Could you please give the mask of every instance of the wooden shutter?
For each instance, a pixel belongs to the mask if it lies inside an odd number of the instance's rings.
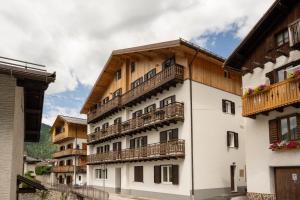
[[[274,84],[275,82],[275,71],[270,71],[272,72],[266,73],[266,77],[269,78],[270,82],[270,84]]]
[[[147,146],[147,136],[143,136],[141,140],[141,146],[143,147]]]
[[[224,99],[222,99],[222,110],[225,114],[226,112],[226,100]]]
[[[235,114],[235,103],[233,102],[231,102],[231,114]]]
[[[269,123],[269,134],[270,144],[277,142],[279,142],[279,127],[278,120],[276,119],[272,119],[274,120],[270,120]]]
[[[148,76],[149,72],[145,74],[144,77],[144,81],[147,81],[148,80]]]
[[[154,166],[154,183],[161,183],[161,166],[157,165],[159,166]]]
[[[230,131],[227,131],[227,147],[230,147]]]
[[[297,130],[296,128],[297,132],[297,139],[300,139],[300,113],[297,113],[296,118],[297,116]]]
[[[176,96],[174,95],[172,96],[171,97],[171,101],[173,104],[176,100]]]
[[[113,151],[116,151],[117,149],[117,143],[113,143]]]
[[[178,129],[173,129],[172,132],[172,136],[169,138],[172,140],[178,140]]]
[[[130,142],[130,149],[134,149],[135,147],[135,139],[131,139]]]
[[[166,143],[167,141],[167,132],[165,131],[161,132],[160,133],[160,143]]]
[[[172,165],[172,182],[174,185],[178,185],[179,183],[179,166],[177,165]]]
[[[164,100],[161,100],[160,103],[160,108],[163,108],[164,106]]]
[[[137,182],[143,182],[143,166],[135,166],[134,169],[134,181]]]
[[[239,146],[239,144],[238,133],[234,133],[234,145],[237,149]]]

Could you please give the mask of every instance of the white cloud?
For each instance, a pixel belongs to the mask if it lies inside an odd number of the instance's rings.
[[[48,93],[56,93],[75,89],[79,81],[84,84],[92,85],[99,74],[110,53],[114,49],[179,38],[191,39],[212,32],[223,32],[229,30],[235,23],[239,28],[236,37],[243,37],[267,9],[275,0],[222,0],[184,0],[100,0],[63,0],[52,0],[44,1],[34,0],[30,1],[22,0],[1,1],[0,13],[1,33],[0,42],[2,46],[0,50],[0,55],[37,62],[47,65],[49,70],[57,72],[57,81],[49,87]],[[200,37],[200,44],[204,44],[206,39]]]

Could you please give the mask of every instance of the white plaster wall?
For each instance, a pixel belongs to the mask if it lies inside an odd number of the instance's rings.
[[[194,144],[194,159],[195,189],[226,188],[230,187],[230,165],[236,162],[237,169],[236,173],[239,175],[239,169],[245,169],[245,147],[243,123],[243,119],[241,115],[241,97],[195,82],[193,82],[193,104]],[[239,148],[237,149],[227,147],[227,131],[232,131],[238,133],[239,141]],[[222,110],[222,99],[226,99],[235,102],[235,115],[223,113]],[[238,177],[237,186],[245,186],[245,176],[243,177]]]
[[[82,145],[83,143],[87,143],[87,139],[78,138],[76,139],[68,140],[68,141],[61,143],[57,146],[59,147],[58,150],[61,146],[65,146],[66,149],[67,147],[67,145],[72,143],[73,145],[74,150],[76,147],[76,142],[78,146],[79,144],[79,149],[82,149]]]
[[[86,183],[86,174],[84,173],[78,173],[80,174],[76,174],[76,184],[79,185],[85,185]],[[81,176],[81,180],[79,180],[79,176]],[[75,184],[75,178],[73,183]]]
[[[271,112],[268,116],[263,116],[259,115],[256,119],[246,119],[246,126],[245,130],[246,138],[246,154],[247,174],[247,178],[248,192],[267,193],[275,193],[274,182],[274,173],[272,167],[281,166],[300,166],[300,159],[295,159],[300,156],[300,152],[296,151],[274,152],[269,149],[269,128],[268,121],[277,117],[284,116],[296,112],[300,113],[300,109],[296,109],[292,107],[287,107],[283,113],[279,113],[275,111]]]

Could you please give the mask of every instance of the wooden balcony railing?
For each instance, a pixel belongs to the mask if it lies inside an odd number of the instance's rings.
[[[101,119],[108,115],[114,111],[119,109],[125,106],[129,106],[139,101],[143,100],[143,99],[159,92],[166,88],[179,82],[183,82],[184,78],[184,71],[183,66],[176,64],[169,67],[156,74],[155,76],[145,81],[135,88],[132,89],[114,99],[111,100],[107,103],[102,105],[95,110],[88,113],[88,123],[93,122],[99,119]]]
[[[261,113],[269,112],[270,111],[283,108],[300,102],[300,78],[296,78],[294,79],[289,79],[272,85],[264,91],[260,93],[256,94],[251,94],[253,95],[243,97],[243,116],[251,117]]]
[[[87,150],[81,149],[64,149],[66,150],[56,152],[52,154],[52,158],[56,158],[68,156],[79,155],[87,155]]]
[[[58,134],[53,136],[52,141],[53,143],[57,143],[61,141],[63,141],[67,139],[72,138],[71,136],[70,138],[67,132],[62,132]]]
[[[94,110],[89,113],[88,114],[87,118],[88,122],[91,122],[101,116],[112,110],[116,109],[120,106],[121,102],[121,98],[122,97],[118,96],[113,99],[109,100],[107,103],[103,104],[98,108]]]
[[[120,162],[142,161],[149,160],[167,159],[174,158],[183,158],[185,154],[185,141],[183,140],[174,140],[176,141],[172,141],[165,143],[159,143],[147,145],[148,146],[132,149],[126,149],[119,151],[112,151],[105,153],[96,154],[88,155],[88,160],[87,164],[109,163]]]
[[[63,166],[55,166],[52,168],[52,172],[57,173],[73,173],[75,168],[75,166],[73,165],[65,165]],[[76,172],[86,172],[86,165],[79,165],[81,166],[76,166]]]
[[[145,129],[150,129],[148,128],[159,126],[163,124],[166,124],[177,121],[184,121],[184,104],[176,102],[161,108],[157,109],[153,111],[142,115],[142,116],[132,119],[126,121],[121,124],[115,124],[110,126],[106,129],[102,129],[99,131],[88,135],[88,143],[91,144],[100,142],[118,137],[128,134],[132,134],[134,132],[140,132]]]

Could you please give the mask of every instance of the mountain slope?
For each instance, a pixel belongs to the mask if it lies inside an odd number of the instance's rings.
[[[52,144],[51,139],[49,132],[49,131],[51,127],[45,124],[42,124],[41,131],[40,141],[37,143],[30,143],[32,142],[25,143],[27,154],[29,156],[36,158],[43,159],[47,159],[51,158],[51,154],[56,151],[56,145]]]

